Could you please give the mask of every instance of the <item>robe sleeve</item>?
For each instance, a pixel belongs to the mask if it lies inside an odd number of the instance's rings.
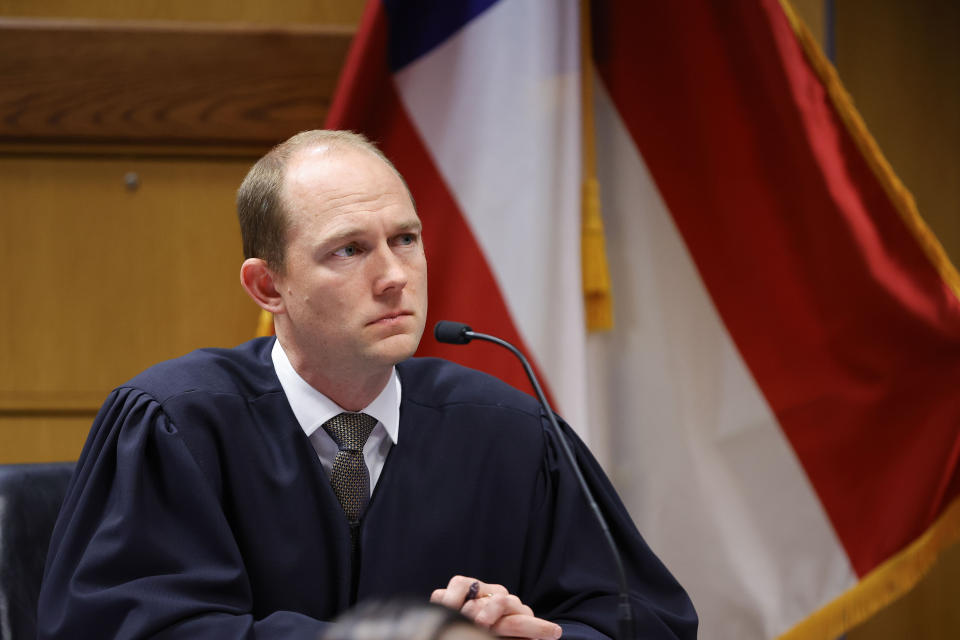
[[[52,537],[38,607],[39,638],[176,638],[315,639],[326,624],[295,612],[279,611],[257,621],[252,613],[251,588],[242,559],[221,504],[217,470],[201,468],[168,415],[154,398],[138,389],[120,388],[112,393],[98,415],[76,469]]]
[[[537,507],[532,514],[523,590],[536,613],[561,625],[564,640],[616,638],[619,582],[615,564],[608,545],[559,443],[544,416],[545,444]],[[560,422],[593,496],[605,518],[622,556],[625,567],[634,622],[635,637],[654,639],[692,639],[696,637],[698,622],[692,603],[683,589],[646,544],[606,476],[585,445],[565,423]]]

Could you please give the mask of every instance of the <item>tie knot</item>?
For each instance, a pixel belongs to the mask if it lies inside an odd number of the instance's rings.
[[[377,419],[364,413],[344,412],[332,418],[323,424],[323,428],[333,439],[341,451],[361,451],[370,434],[377,423]]]

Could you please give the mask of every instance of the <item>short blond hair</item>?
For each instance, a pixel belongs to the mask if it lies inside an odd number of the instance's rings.
[[[287,163],[297,153],[305,149],[327,144],[332,150],[357,149],[372,153],[382,160],[399,177],[406,187],[406,183],[389,159],[365,136],[356,132],[339,130],[309,130],[297,134],[274,147],[254,164],[239,187],[237,195],[237,210],[241,233],[244,258],[262,258],[270,268],[283,272],[285,259],[286,239],[289,223],[283,205],[282,190]]]

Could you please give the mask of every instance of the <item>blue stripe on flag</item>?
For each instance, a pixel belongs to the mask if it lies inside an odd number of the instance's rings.
[[[381,0],[387,15],[389,24],[388,52],[391,71],[395,72],[442,43],[471,20],[493,5],[497,0]]]

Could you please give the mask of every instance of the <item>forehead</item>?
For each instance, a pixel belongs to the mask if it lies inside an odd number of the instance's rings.
[[[334,210],[367,206],[378,208],[389,206],[409,206],[412,211],[412,202],[403,182],[393,169],[374,153],[363,149],[325,145],[318,145],[296,152],[288,161],[284,176],[282,191],[284,203],[288,211],[295,213],[307,211],[318,213],[322,210]]]

